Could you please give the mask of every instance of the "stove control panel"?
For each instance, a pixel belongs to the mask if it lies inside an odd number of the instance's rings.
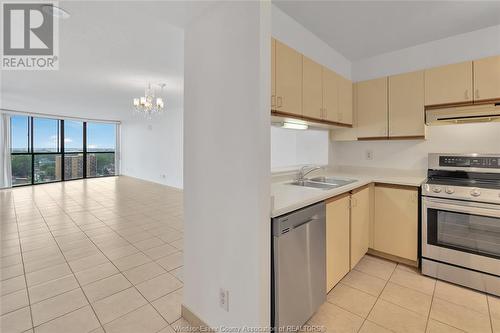
[[[500,204],[500,190],[498,189],[475,188],[458,186],[448,186],[444,187],[444,189],[440,186],[433,184],[429,184],[427,183],[422,185],[422,196],[427,197],[432,197],[463,200],[470,201],[479,201],[483,202],[490,203]]]
[[[439,166],[444,167],[455,167],[478,168],[500,168],[500,157],[485,157],[455,156],[439,156]]]

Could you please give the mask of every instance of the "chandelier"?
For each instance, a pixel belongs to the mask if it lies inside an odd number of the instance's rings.
[[[145,90],[145,95],[138,98],[133,98],[133,105],[136,113],[141,114],[149,118],[155,114],[161,114],[164,110],[165,105],[162,97],[156,96],[155,90],[152,88],[150,82]],[[163,96],[163,90],[166,84],[162,83],[157,85],[161,88],[160,96]]]

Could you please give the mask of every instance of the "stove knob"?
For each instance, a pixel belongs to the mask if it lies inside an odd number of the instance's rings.
[[[480,190],[478,189],[473,189],[470,194],[475,197],[479,197],[481,194]]]
[[[441,187],[433,187],[432,190],[434,193],[440,193],[442,191]]]
[[[446,193],[449,194],[453,194],[455,191],[453,188],[447,187],[445,190]]]

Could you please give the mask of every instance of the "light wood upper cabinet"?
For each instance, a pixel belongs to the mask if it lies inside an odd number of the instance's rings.
[[[500,99],[500,55],[479,60],[473,62],[474,80],[474,101],[493,99]]]
[[[271,40],[271,109],[274,110],[276,106],[276,41],[273,37]]]
[[[371,212],[370,187],[365,187],[361,189],[353,191],[351,198],[351,221],[350,264],[351,270],[355,266],[368,251],[369,243],[369,237]]]
[[[335,122],[339,122],[338,105],[338,95],[339,91],[338,86],[338,75],[334,72],[323,66],[323,100],[324,116],[323,118],[329,121]]]
[[[471,61],[467,62],[443,66],[430,69],[425,71],[425,105],[434,105],[463,102],[469,102],[473,100],[473,66]]]
[[[424,119],[424,71],[419,71],[389,77],[389,137],[415,136],[425,136]]]
[[[350,270],[350,259],[349,250],[350,246],[349,237],[350,213],[350,198],[348,194],[336,197],[331,199],[326,202],[326,252],[327,292],[331,290]]]
[[[303,67],[302,90],[303,95],[302,100],[303,105],[302,108],[303,116],[307,117],[320,119],[323,115],[323,104],[322,73],[323,69],[322,66],[307,57],[303,56]]]
[[[413,261],[417,261],[418,219],[418,188],[376,184],[375,191],[374,244],[374,249],[395,256]]]
[[[276,94],[276,110],[296,115],[302,115],[302,55],[293,49],[276,40],[275,70]]]
[[[358,138],[388,137],[388,120],[387,77],[382,78],[358,82],[355,86],[357,121],[357,134]]]
[[[353,125],[353,85],[351,81],[339,75],[338,78],[338,110],[339,114],[338,118],[338,122]]]

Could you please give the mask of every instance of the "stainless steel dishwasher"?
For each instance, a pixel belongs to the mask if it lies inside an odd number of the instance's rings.
[[[273,295],[272,306],[274,327],[302,326],[326,300],[326,222],[325,203],[322,202],[276,218],[272,219],[273,237],[272,249],[273,253],[273,265],[272,270],[273,274]]]

